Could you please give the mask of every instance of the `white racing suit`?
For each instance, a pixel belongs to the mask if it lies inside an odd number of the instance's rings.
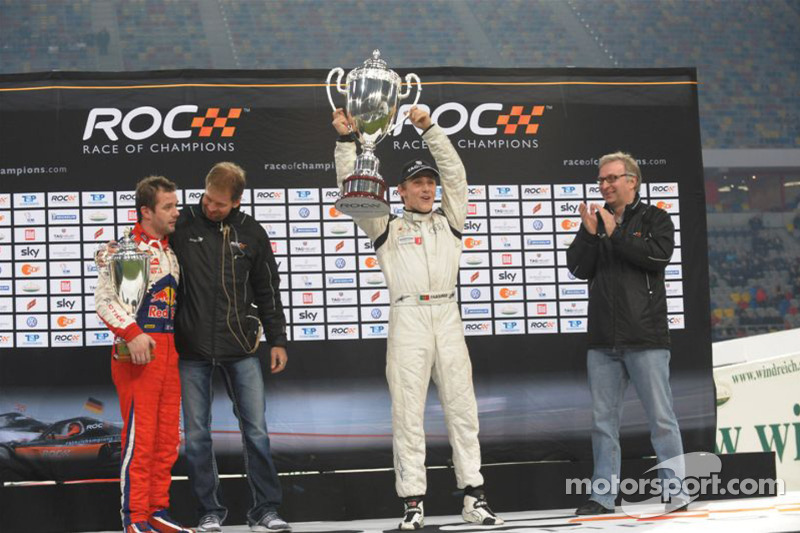
[[[391,303],[387,349],[386,375],[392,400],[393,445],[397,492],[400,497],[420,496],[426,493],[424,414],[429,381],[433,377],[443,407],[458,487],[482,485],[477,408],[472,379],[472,371],[455,292],[462,246],[461,235],[466,216],[467,200],[467,185],[465,169],[456,151],[443,131],[435,124],[423,134],[441,175],[442,195],[441,208],[425,214],[407,211],[400,217],[359,218],[354,220],[372,241],[390,293]],[[337,142],[335,157],[338,186],[352,173],[356,156],[356,147],[354,142]]]

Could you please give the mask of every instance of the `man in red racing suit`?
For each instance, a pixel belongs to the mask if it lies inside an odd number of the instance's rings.
[[[131,359],[123,358],[114,345],[112,363],[112,377],[118,393],[123,421],[121,468],[121,514],[125,533],[156,531],[164,533],[191,532],[173,521],[168,515],[171,469],[179,454],[180,384],[178,370],[178,355],[174,346],[173,327],[179,271],[178,259],[168,245],[167,235],[173,232],[178,215],[175,185],[164,177],[154,176],[140,180],[136,190],[136,203],[139,222],[134,226],[132,236],[139,250],[151,255],[149,285],[136,315],[132,316],[117,295],[107,268],[100,268],[95,297],[96,312],[118,339],[125,340]]]

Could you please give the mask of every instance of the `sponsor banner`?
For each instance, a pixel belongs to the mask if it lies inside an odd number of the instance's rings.
[[[492,266],[496,268],[519,267],[523,266],[522,259],[522,252],[494,252],[491,254],[492,260]]]
[[[579,316],[584,317],[588,316],[588,300],[584,301],[575,301],[559,302],[559,314],[566,317]]]
[[[97,331],[86,331],[86,342],[87,346],[108,346],[114,343],[114,336],[107,330],[101,330]]]
[[[321,325],[306,325],[292,326],[292,338],[296,341],[306,341],[325,340],[325,326]]]
[[[51,332],[50,337],[52,346],[54,347],[61,346],[68,347],[83,346],[83,332],[75,331],[71,331],[69,332]]]
[[[235,160],[249,175],[240,208],[264,227],[276,258],[288,328],[300,364],[273,391],[298,435],[365,433],[353,423],[352,406],[359,405],[377,435],[390,433],[382,356],[388,331],[389,295],[370,238],[338,210],[332,135],[318,126],[329,122],[330,111],[319,84],[327,72],[238,71],[234,81],[227,72],[198,71],[160,75],[129,73],[34,75],[26,80],[0,75],[0,105],[0,146],[4,171],[13,170],[17,179],[5,179],[0,199],[0,298],[9,299],[7,340],[1,342],[0,411],[13,410],[15,401],[37,406],[50,403],[9,398],[35,367],[50,370],[34,377],[51,399],[68,383],[77,391],[108,386],[108,346],[114,339],[93,312],[97,271],[92,258],[98,245],[116,238],[136,217],[132,183],[155,171],[177,181],[179,202],[197,208],[203,193],[203,177],[216,161]],[[547,71],[427,69],[422,80],[433,88],[421,104],[451,139],[467,169],[468,185],[457,293],[471,357],[483,370],[474,377],[480,406],[490,399],[505,408],[482,412],[482,423],[504,438],[481,449],[487,462],[535,460],[561,452],[586,460],[582,439],[589,427],[567,428],[540,403],[540,395],[571,399],[570,411],[587,413],[585,386],[542,378],[575,371],[570,354],[581,350],[582,337],[566,335],[586,327],[587,282],[570,279],[563,258],[580,224],[577,209],[582,201],[601,203],[595,161],[609,146],[633,153],[643,163],[644,197],[693,230],[677,237],[678,246],[665,275],[669,284],[669,313],[675,357],[675,390],[692,397],[692,432],[686,433],[687,447],[709,449],[702,426],[713,423],[713,406],[697,387],[710,367],[709,331],[702,315],[684,314],[684,309],[708,309],[707,259],[702,174],[696,103],[696,77],[691,69],[633,70],[551,69]],[[326,443],[322,454],[319,441],[299,436],[281,456],[286,469],[386,468],[386,448],[367,438],[377,453],[348,438]],[[404,161],[431,156],[418,130],[403,120],[381,142],[381,171],[393,186]],[[651,450],[646,429],[626,427],[627,453],[643,455]],[[310,411],[334,413],[323,421],[297,413],[287,394],[308,399]],[[515,410],[538,413],[545,431],[532,432],[528,426],[510,423],[520,418]],[[81,345],[90,356],[98,345],[103,357],[84,357],[88,364],[76,366],[72,357],[54,357]],[[393,213],[403,213],[396,186],[386,195]],[[225,410],[213,429],[236,427],[235,419]],[[429,451],[430,465],[444,465],[437,443]],[[434,432],[444,431],[440,416],[425,417]],[[618,116],[626,116],[626,128],[607,128]],[[558,450],[540,435],[560,434]],[[48,131],[59,143],[41,143],[41,131]],[[16,329],[34,316],[37,329]],[[533,356],[540,373],[519,372],[531,368]],[[330,399],[347,396],[350,402],[343,406]],[[345,441],[353,454],[338,456]],[[528,334],[540,334],[532,351]],[[13,352],[31,347],[20,358]],[[585,323],[571,328],[569,319]],[[37,418],[54,421],[48,412]]]
[[[45,207],[45,193],[41,192],[34,193],[19,193],[13,195],[13,205],[15,209],[22,209],[41,208]]]
[[[485,202],[481,202],[469,201],[467,204],[467,216],[471,218],[475,217],[479,217],[484,218],[487,216],[487,208]]]
[[[49,344],[49,339],[46,331],[39,332],[16,332],[16,348],[36,348],[47,347]]]
[[[488,224],[487,219],[480,218],[482,219],[468,219],[464,224],[463,233],[468,234],[486,234],[488,231]]]
[[[390,297],[388,289],[363,289],[360,292],[361,305],[366,305],[373,306],[381,304],[390,304]]]
[[[355,225],[351,222],[340,222],[323,222],[323,235],[326,237],[355,237]]]
[[[587,331],[587,324],[588,322],[586,318],[563,318],[559,320],[560,324],[560,328],[561,332],[566,333],[581,333]]]
[[[492,200],[506,200],[519,199],[519,187],[515,185],[488,185],[489,199]]]
[[[521,302],[519,303],[498,303],[494,304],[494,316],[497,318],[525,318],[525,304]]]
[[[742,363],[715,367],[713,371],[716,393],[717,416],[715,453],[720,454],[774,452],[777,478],[783,480],[787,491],[800,491],[800,469],[797,464],[800,451],[798,416],[797,384],[800,373],[800,352],[777,357],[763,358]],[[774,344],[782,342],[772,335],[763,335],[758,337],[765,344]],[[729,350],[749,351],[736,340],[729,346]],[[781,339],[785,346],[797,346],[795,334],[795,343],[787,339]]]
[[[539,334],[558,333],[558,322],[554,319],[532,319],[527,321],[528,334]]]
[[[462,319],[466,320],[470,320],[488,318],[492,318],[492,306],[489,304],[461,304],[461,311]]]
[[[499,335],[516,335],[525,333],[525,318],[518,318],[520,319],[494,320],[495,333]]]
[[[15,225],[20,226],[45,225],[45,210],[17,210],[15,213]]]
[[[555,300],[557,297],[557,289],[555,285],[528,285],[526,288],[527,299],[535,301],[546,300]]]
[[[254,189],[252,197],[253,197],[253,204],[284,204],[286,201],[286,189]]]
[[[327,327],[328,339],[334,340],[359,339],[359,328],[358,324],[338,324],[336,325],[328,325]]]
[[[522,201],[522,213],[523,217],[547,217],[553,215],[553,204],[551,201],[538,200],[534,201]]]
[[[336,254],[346,254],[351,255],[356,253],[356,241],[353,239],[324,239],[324,253],[329,255]]]
[[[331,323],[336,323],[357,322],[359,315],[357,307],[331,307],[326,310],[327,321]]]
[[[293,289],[319,289],[323,288],[323,278],[322,274],[293,274],[291,277],[291,285]]]
[[[386,287],[385,279],[381,270],[376,272],[372,272],[360,273],[358,275],[359,283],[361,287]]]
[[[329,306],[347,305],[349,306],[358,304],[358,291],[354,290],[327,290],[325,293],[325,303]]]
[[[557,317],[559,312],[556,301],[536,301],[527,303],[527,317]]]
[[[367,322],[388,321],[389,318],[390,306],[363,306],[361,309],[361,322]]]
[[[475,302],[487,302],[491,300],[492,292],[490,287],[461,287],[459,292],[460,296],[459,301],[464,303]]]
[[[464,320],[462,323],[465,336],[486,335],[491,335],[493,331],[492,326],[492,322],[489,320],[474,321],[476,320]]]
[[[388,324],[362,324],[361,327],[362,334],[362,338],[366,339],[369,338],[388,338]]]
[[[498,284],[504,284],[523,283],[523,273],[522,269],[505,269],[501,270],[497,269],[493,269],[493,283]]]
[[[498,236],[494,235],[491,238],[491,246],[493,250],[522,250],[522,237],[519,235],[502,235]]]

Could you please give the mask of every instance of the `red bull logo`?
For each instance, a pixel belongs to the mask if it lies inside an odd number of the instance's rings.
[[[166,287],[158,292],[153,293],[151,300],[152,303],[162,302],[163,303],[170,307],[174,306],[176,301],[176,292],[174,288],[170,287]]]

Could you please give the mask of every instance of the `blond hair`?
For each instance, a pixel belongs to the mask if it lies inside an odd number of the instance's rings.
[[[211,188],[220,191],[229,192],[232,201],[234,202],[241,199],[246,183],[245,171],[237,164],[230,162],[221,162],[214,165],[205,178],[206,189]]]
[[[624,164],[626,174],[636,177],[636,185],[635,189],[638,194],[641,184],[641,172],[638,164],[634,158],[628,153],[618,151],[602,156],[599,160],[598,165],[598,169],[611,162],[620,161]]]

